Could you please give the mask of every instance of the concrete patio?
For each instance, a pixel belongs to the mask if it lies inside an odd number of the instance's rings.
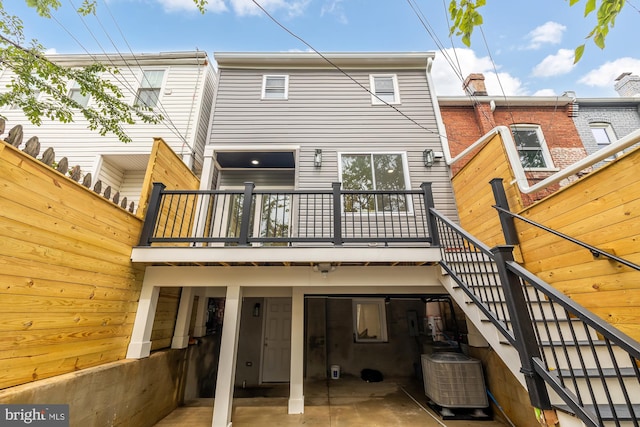
[[[429,407],[422,387],[422,383],[412,378],[392,378],[376,383],[367,383],[356,377],[344,377],[336,380],[308,381],[305,385],[305,414],[287,415],[288,384],[270,385],[247,389],[237,389],[234,396],[232,422],[234,427],[265,426],[321,426],[344,427],[360,426],[431,427],[468,427],[472,426],[501,427],[508,425],[498,420],[499,414],[489,418],[461,419],[456,420],[444,419],[433,409]],[[212,417],[213,399],[199,399],[187,402],[155,425],[159,427],[184,426],[203,427],[211,427]],[[471,418],[471,410],[456,410],[456,416]]]

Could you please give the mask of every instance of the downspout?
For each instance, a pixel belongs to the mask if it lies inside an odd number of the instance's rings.
[[[444,155],[447,166],[451,164],[451,158],[446,129],[443,122],[438,100],[435,93],[430,93],[432,102],[432,108],[433,108],[436,121],[436,125]],[[427,58],[426,76],[427,82],[430,92],[435,92],[431,74],[431,71],[433,64],[434,57]]]

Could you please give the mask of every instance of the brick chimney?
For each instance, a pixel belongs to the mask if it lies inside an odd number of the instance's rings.
[[[621,97],[640,97],[640,76],[633,74],[630,72],[625,72],[616,78],[614,86],[615,89]]]
[[[463,89],[466,94],[473,96],[487,96],[488,94],[484,82],[485,78],[483,74],[479,73],[471,73],[465,80],[463,84]]]

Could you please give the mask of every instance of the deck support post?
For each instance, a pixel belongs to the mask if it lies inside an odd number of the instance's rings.
[[[128,348],[126,358],[131,359],[137,359],[149,357],[151,348],[151,336],[159,294],[159,287],[153,285],[146,275],[142,287],[135,319],[130,342]]]
[[[242,304],[242,290],[240,286],[228,286],[226,294],[220,350],[213,412],[212,427],[227,427],[231,426],[231,421],[238,342]]]
[[[292,291],[291,354],[290,363],[290,393],[288,405],[288,414],[304,414],[304,314],[304,292],[302,288],[294,287]]]
[[[193,287],[183,287],[181,294],[174,332],[172,340],[171,348],[178,349],[186,348],[188,346],[189,336],[189,326],[193,305]]]

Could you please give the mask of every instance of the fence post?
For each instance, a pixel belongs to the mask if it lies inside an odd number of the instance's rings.
[[[256,185],[252,182],[245,182],[245,186],[244,193],[242,211],[241,216],[239,240],[238,244],[241,246],[248,246],[249,242],[248,243],[249,234],[250,222],[253,209],[253,190]]]
[[[426,210],[428,231],[432,246],[440,246],[439,235],[438,235],[436,219],[434,215],[431,213],[431,209],[435,209],[435,206],[432,189],[432,183],[428,182],[424,182],[420,185],[423,192],[424,201]]]
[[[506,245],[518,245],[519,241],[516,229],[514,223],[514,218],[506,213],[499,210],[498,213]],[[490,182],[493,192],[494,198],[496,202],[496,206],[505,210],[510,211],[506,194],[504,190],[502,178],[493,178]]]
[[[158,218],[162,193],[166,187],[163,183],[153,182],[152,190],[148,204],[138,246],[150,246],[151,244],[150,239],[152,238],[157,219]]]
[[[342,235],[342,218],[341,187],[341,183],[339,182],[332,183],[333,197],[333,213],[334,237],[333,241],[335,246],[341,246],[343,242]]]
[[[500,245],[491,249],[494,256],[511,321],[517,350],[519,354],[521,365],[521,371],[524,375],[532,406],[543,410],[552,409],[545,383],[542,377],[535,372],[532,358],[541,358],[534,329],[533,322],[530,318],[528,309],[524,294],[525,290],[521,286],[519,277],[507,268],[507,263],[514,262],[513,255],[513,245]]]

